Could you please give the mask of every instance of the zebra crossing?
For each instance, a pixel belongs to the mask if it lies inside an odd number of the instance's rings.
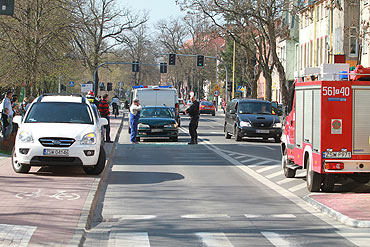
[[[236,160],[246,166],[247,166],[268,179],[287,190],[296,194],[303,197],[308,194],[306,182],[306,170],[302,169],[297,170],[295,178],[286,178],[284,175],[283,170],[281,166],[281,160],[272,159],[248,154],[244,154],[237,152],[226,150],[222,150],[223,153]],[[336,191],[347,191],[350,187],[351,191],[360,193],[363,192],[370,192],[370,186],[367,184],[358,184],[351,180],[345,180],[339,181],[336,185]]]
[[[258,232],[245,233],[215,232],[203,232],[185,233],[187,239],[191,242],[191,246],[214,247],[242,247],[255,246],[256,242],[248,244],[247,239],[258,239],[262,246],[299,246],[296,237],[279,232],[263,231]],[[159,236],[154,233],[146,232],[130,232],[117,228],[113,228],[108,233],[106,241],[95,241],[87,242],[83,245],[93,247],[98,246],[119,247],[123,246],[128,247],[145,247],[158,246],[158,240]],[[163,241],[159,241],[162,247]],[[95,234],[99,234],[96,231]],[[183,246],[187,246],[185,243]]]

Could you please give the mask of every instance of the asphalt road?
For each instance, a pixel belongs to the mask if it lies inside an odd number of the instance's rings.
[[[186,128],[189,119],[183,116],[179,142],[175,143],[158,140],[145,141],[139,144],[129,144],[126,122],[120,137],[113,160],[113,166],[107,180],[104,195],[95,214],[92,228],[88,233],[84,246],[127,246],[142,247],[155,246],[159,247],[188,246],[236,247],[253,246],[366,246],[369,242],[370,238],[367,230],[350,228],[342,225],[314,210],[301,199],[306,193],[304,175],[299,174],[297,178],[287,181],[281,174],[279,144],[251,138],[238,143],[234,139],[226,140],[223,135],[223,116],[201,116],[199,128],[200,145],[187,145],[189,138]]]

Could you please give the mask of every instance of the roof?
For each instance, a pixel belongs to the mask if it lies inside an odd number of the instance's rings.
[[[81,96],[73,95],[42,95],[37,98],[37,102],[61,102],[76,103],[80,103],[85,102],[84,100],[85,98]]]
[[[240,102],[256,102],[267,103],[271,103],[270,101],[259,99],[232,99]]]

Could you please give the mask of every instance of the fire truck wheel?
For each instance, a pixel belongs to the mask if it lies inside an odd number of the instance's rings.
[[[239,132],[239,130],[236,126],[234,132],[235,141],[240,142],[238,141],[242,141],[242,137]]]
[[[306,168],[307,173],[306,175],[307,189],[311,192],[319,192],[321,187],[322,179],[321,174],[319,174],[312,170],[312,167],[310,163],[310,159],[308,158],[306,162],[308,163],[306,164],[307,170]]]
[[[282,165],[285,177],[288,178],[294,178],[296,174],[296,170],[292,169],[291,169],[287,166],[289,161],[288,162],[287,152],[285,149],[284,154],[282,158]]]
[[[332,192],[334,189],[335,179],[335,175],[333,174],[324,174],[323,177],[323,182],[321,188],[323,192]]]

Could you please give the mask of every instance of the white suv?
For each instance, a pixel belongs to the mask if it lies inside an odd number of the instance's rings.
[[[103,126],[108,124],[107,119],[101,118],[95,106],[91,105],[87,99],[79,95],[66,95],[46,94],[37,98],[31,105],[25,115],[24,120],[19,116],[14,117],[13,121],[19,125],[19,127],[12,156],[12,165],[15,172],[20,173],[28,173],[32,166],[54,166],[63,165],[82,166],[86,174],[96,175],[101,173],[105,167],[106,155],[104,148],[104,140],[102,134],[102,130]]]

